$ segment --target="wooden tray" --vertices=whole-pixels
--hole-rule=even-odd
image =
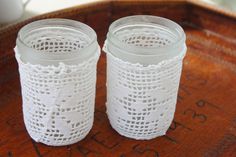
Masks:
[[[107,157],[105,156],[123,157],[141,156],[160,157],[236,157],[236,48],[236,19],[234,16],[223,14],[199,4],[179,0],[163,1],[143,1],[138,2],[130,1],[104,1],[72,8],[36,17],[9,27],[4,30],[0,31],[0,145],[0,157],[49,157],[53,156],[66,157],[81,156],[86,157],[96,156]],[[89,25],[95,29],[98,35],[99,42],[101,47],[105,39],[109,24],[117,18],[135,14],[149,14],[161,16],[172,19],[183,26],[187,35],[187,41],[188,51],[184,63],[179,92],[177,107],[174,120],[166,135],[149,141],[141,141],[129,139],[121,136],[112,129],[108,121],[105,111],[106,91],[105,87],[106,73],[106,61],[105,54],[102,53],[98,66],[98,73],[96,103],[95,118],[94,126],[87,137],[83,140],[73,145],[62,147],[49,147],[42,144],[36,143],[30,138],[26,131],[23,120],[19,79],[17,64],[14,58],[13,47],[15,46],[16,34],[19,29],[25,24],[38,19],[55,17],[75,19],[83,22]]]

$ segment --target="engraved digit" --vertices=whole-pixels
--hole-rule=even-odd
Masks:
[[[193,119],[200,119],[200,122],[203,123],[207,120],[207,116],[203,114],[201,114],[195,113],[197,112],[192,109],[188,109],[184,111],[183,114],[186,115],[189,113],[191,114]]]
[[[205,107],[207,105],[211,107],[213,107],[219,109],[219,107],[213,104],[201,99],[202,100],[198,100],[196,103],[197,106],[200,107]]]

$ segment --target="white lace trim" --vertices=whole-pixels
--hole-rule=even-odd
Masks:
[[[93,123],[96,79],[96,67],[100,52],[100,51],[86,61],[77,65],[66,65],[60,62],[58,66],[49,66],[33,65],[29,63],[23,63],[20,58],[19,54],[15,48],[16,59],[17,59],[19,65],[19,69],[23,102],[23,112],[25,125],[29,134],[35,141],[54,146],[66,145],[74,143],[82,139],[87,135],[91,128]]]

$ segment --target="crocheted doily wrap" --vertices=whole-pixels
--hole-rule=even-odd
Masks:
[[[182,61],[185,55],[185,51],[182,52],[177,56],[171,59],[164,60],[155,65],[144,66],[138,63],[134,64],[120,59],[113,55],[105,49],[107,56],[107,102],[106,104],[108,117],[112,127],[119,133],[124,136],[136,139],[151,139],[165,134],[173,119],[176,105],[178,90],[182,67]]]
[[[100,54],[100,50],[93,56],[87,60],[76,65],[66,65],[60,62],[58,66],[47,66],[35,65],[28,63],[23,63],[17,50],[17,48],[15,48],[16,59],[18,60],[23,102],[23,111],[25,126],[30,136],[37,142],[55,146],[72,144],[82,139],[87,135],[91,128],[93,123],[95,94],[96,76],[96,70],[97,62]]]

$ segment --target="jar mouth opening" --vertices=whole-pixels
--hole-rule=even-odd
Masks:
[[[22,27],[18,33],[17,40],[17,46],[18,44],[23,47],[21,52],[26,51],[25,54],[35,55],[40,59],[45,60],[50,59],[54,60],[58,60],[71,59],[79,57],[86,53],[87,49],[91,50],[91,46],[94,49],[98,47],[97,38],[95,31],[87,25],[77,21],[66,19],[55,18],[51,19],[46,19],[33,22]]]
[[[146,15],[136,15],[134,16],[130,16],[121,18],[112,23],[109,28],[108,37],[108,43],[112,44],[118,48],[122,49],[134,55],[158,55],[162,54],[168,50],[172,50],[176,48],[181,48],[185,42],[186,38],[185,34],[181,26],[174,22],[168,19],[156,16]],[[143,38],[147,41],[142,41]]]

